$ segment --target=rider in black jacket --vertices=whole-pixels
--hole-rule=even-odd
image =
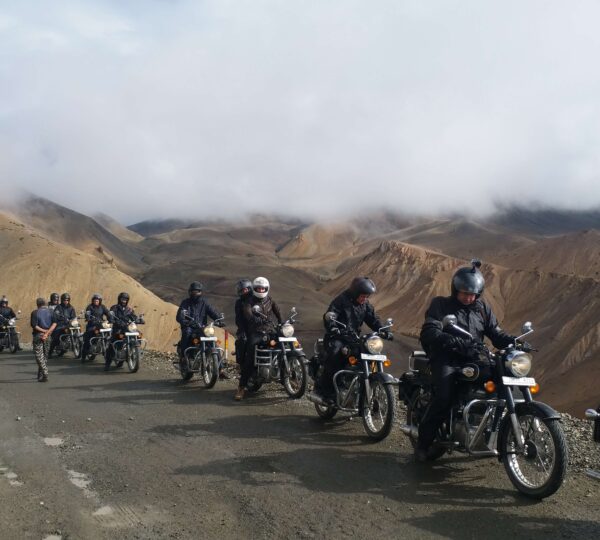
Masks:
[[[455,383],[455,374],[452,368],[469,361],[477,363],[485,362],[485,358],[481,355],[484,336],[488,337],[495,347],[502,348],[514,343],[515,338],[501,329],[491,309],[480,297],[484,290],[485,282],[480,270],[481,262],[474,260],[471,267],[463,267],[456,271],[452,279],[450,297],[435,297],[426,313],[420,336],[421,343],[430,358],[434,393],[431,404],[419,427],[419,439],[416,451],[417,461],[426,461],[437,431],[453,402]],[[443,331],[442,319],[449,314],[456,315],[458,326],[467,331],[473,336],[473,340]]]
[[[129,323],[137,320],[138,318],[133,309],[128,304],[131,296],[126,292],[121,292],[118,296],[118,303],[111,306],[109,315],[110,320],[113,324],[112,329],[112,343],[118,340],[117,335],[126,332]],[[105,365],[104,370],[107,371],[110,369],[110,365],[115,356],[115,348],[111,345],[108,349],[105,356]]]
[[[56,327],[52,334],[51,342],[48,357],[50,358],[53,354],[53,352],[58,344],[61,336],[69,325],[70,321],[77,318],[76,310],[70,303],[71,298],[69,293],[63,293],[60,298],[61,301],[59,305],[54,308],[53,313],[53,322],[56,323]]]
[[[383,324],[377,316],[373,307],[368,300],[370,296],[376,292],[376,287],[372,280],[366,277],[355,277],[351,283],[349,288],[335,298],[327,309],[327,313],[334,313],[337,321],[346,325],[348,330],[354,332],[359,332],[364,322],[374,331],[379,331]],[[333,378],[334,374],[345,366],[346,359],[339,353],[345,343],[339,326],[323,317],[325,329],[324,344],[326,356],[324,369],[321,376],[315,385],[315,392],[326,398],[330,398],[334,395]],[[393,339],[393,333],[384,330],[381,335],[385,339]]]
[[[98,293],[94,293],[91,299],[91,303],[87,306],[85,310],[86,330],[83,337],[83,345],[81,354],[81,358],[85,359],[89,351],[91,338],[95,335],[96,328],[99,328],[104,320],[111,321],[111,316],[107,307],[102,304],[102,296]]]
[[[235,322],[237,327],[235,344],[236,362],[241,366],[245,356],[247,337],[248,331],[246,321],[243,314],[243,307],[245,302],[249,300],[252,294],[252,282],[248,279],[241,279],[236,286],[236,292],[238,297],[236,300],[234,309],[235,311]]]
[[[177,312],[176,319],[181,328],[181,335],[180,348],[182,352],[189,347],[193,331],[192,324],[194,322],[204,327],[208,324],[209,317],[214,321],[221,318],[221,313],[219,312],[203,298],[203,284],[197,281],[193,281],[188,288],[189,297],[182,301]]]
[[[17,317],[13,309],[8,305],[9,303],[8,299],[5,295],[0,298],[0,315],[4,318],[7,323],[11,319]],[[22,350],[18,342],[18,335],[15,328],[10,328],[11,335],[11,339],[17,343],[17,350]]]

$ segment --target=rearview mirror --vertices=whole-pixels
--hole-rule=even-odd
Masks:
[[[335,321],[336,319],[336,313],[332,312],[327,312],[324,317],[326,321]]]
[[[17,315],[19,315],[23,312],[20,310],[19,310],[17,311]]]
[[[532,332],[532,322],[528,321],[524,323],[521,330],[522,334],[525,334],[530,332],[531,330]]]
[[[392,318],[388,318],[386,321],[386,325],[388,326],[392,326],[393,324],[393,320]]]
[[[291,310],[291,314],[293,315],[297,314],[297,312],[296,307],[292,307]]]
[[[442,321],[442,324],[444,328],[450,327],[457,324],[457,318],[455,315],[449,314],[444,317]]]

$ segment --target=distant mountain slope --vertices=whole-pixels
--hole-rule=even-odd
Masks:
[[[144,237],[127,228],[111,217],[103,213],[99,213],[92,215],[93,219],[108,231],[123,242],[130,242],[135,243],[141,241]]]

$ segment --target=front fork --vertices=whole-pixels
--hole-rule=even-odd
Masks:
[[[525,448],[525,439],[516,412],[515,403],[511,387],[505,387],[505,394],[507,410],[515,437],[518,451],[523,452]],[[532,398],[528,387],[524,393],[526,402],[530,402]]]

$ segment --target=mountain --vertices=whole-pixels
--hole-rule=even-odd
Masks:
[[[141,241],[145,237],[127,228],[113,218],[103,213],[97,213],[92,216],[94,220],[109,232],[123,242],[128,243],[136,243]]]

